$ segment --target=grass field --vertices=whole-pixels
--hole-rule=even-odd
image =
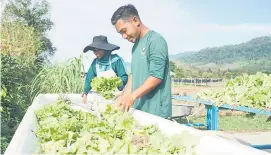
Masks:
[[[271,121],[267,121],[268,117],[269,116],[259,115],[255,115],[254,117],[246,116],[223,116],[219,118],[219,123],[218,127],[220,131],[231,132],[246,132],[271,131]],[[202,117],[193,117],[189,118],[190,123],[205,123],[205,117],[200,116]],[[178,119],[176,121],[182,124],[188,123],[187,122],[187,120],[185,119]],[[201,127],[200,129],[205,129],[205,127]]]

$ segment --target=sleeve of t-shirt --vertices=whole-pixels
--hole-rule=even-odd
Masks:
[[[87,94],[88,94],[88,93],[91,89],[91,82],[94,77],[96,77],[96,67],[95,60],[94,60],[89,68],[88,73],[87,71],[87,75],[85,79],[84,88],[84,93]]]
[[[149,48],[150,48],[149,52],[150,70],[150,75],[154,77],[158,78],[162,80],[164,79],[165,70],[167,65],[168,53],[168,48],[167,44],[165,40],[162,36],[156,35],[155,35],[150,38],[150,43]]]

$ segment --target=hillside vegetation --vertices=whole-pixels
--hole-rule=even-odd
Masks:
[[[202,71],[214,70],[227,71],[235,71],[245,73],[253,73],[260,72],[271,73],[271,36],[262,36],[264,37],[259,37],[243,43],[235,45],[227,45],[219,47],[206,48],[195,52],[186,52],[171,56],[170,55],[171,60],[182,65],[186,70],[188,65],[189,66],[197,70]]]

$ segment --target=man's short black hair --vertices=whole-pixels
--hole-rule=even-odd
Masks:
[[[112,26],[113,25],[115,25],[119,19],[123,19],[123,20],[127,19],[132,16],[134,16],[138,17],[139,21],[140,20],[137,9],[136,9],[134,5],[130,4],[126,5],[125,5],[118,8],[114,13],[111,19]]]

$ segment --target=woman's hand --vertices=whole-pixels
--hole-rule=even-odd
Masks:
[[[82,96],[83,100],[83,103],[86,104],[87,102],[87,94],[83,94]]]

